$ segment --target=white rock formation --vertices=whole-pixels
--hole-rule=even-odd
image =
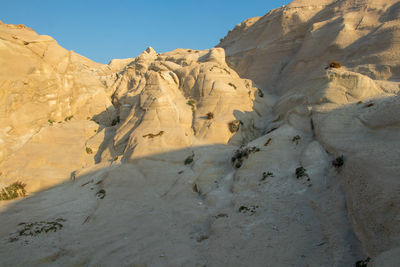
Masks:
[[[228,63],[243,77],[250,78],[268,92],[273,92],[281,96],[273,109],[284,122],[306,132],[310,132],[310,117],[315,129],[315,137],[329,153],[336,156],[345,155],[345,163],[339,176],[346,195],[347,203],[354,230],[361,242],[365,252],[372,257],[399,246],[399,203],[400,183],[398,179],[399,165],[398,144],[400,120],[397,119],[399,98],[399,42],[395,41],[400,29],[399,3],[395,1],[295,1],[284,8],[274,10],[263,17],[250,19],[237,26],[219,45],[226,49]],[[332,61],[340,61],[344,67],[337,69],[323,69]]]
[[[399,149],[399,59],[397,38],[400,24],[400,4],[390,0],[340,1],[296,0],[287,6],[271,11],[263,17],[249,19],[239,25],[215,48],[202,51],[181,48],[160,55],[150,47],[136,58],[113,60],[107,65],[98,64],[60,47],[51,37],[40,36],[23,26],[0,24],[0,61],[5,68],[0,74],[0,187],[4,188],[16,181],[26,183],[27,197],[0,202],[0,262],[6,266],[81,266],[350,266],[369,257],[371,266],[396,266],[399,262]],[[344,166],[333,166],[332,161],[343,155]],[[333,61],[341,61],[341,68],[326,67]]]

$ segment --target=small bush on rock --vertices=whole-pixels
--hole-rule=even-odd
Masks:
[[[103,189],[99,190],[96,194],[96,196],[100,199],[104,199],[104,198],[106,195],[106,191]]]
[[[22,222],[17,225],[21,227],[21,228],[17,230],[17,232],[13,234],[12,235],[8,241],[13,242],[18,241],[19,238],[25,236],[36,236],[43,233],[53,232],[57,232],[57,231],[62,229],[63,225],[63,224],[60,223],[66,221],[66,220],[62,218],[58,218],[54,221],[47,221],[49,222],[44,221],[28,223]]]
[[[228,125],[229,129],[231,133],[235,133],[239,130],[240,122],[239,120],[235,120],[231,122]]]
[[[192,107],[192,111],[195,111],[196,109],[196,101],[197,100],[191,99],[186,103]]]
[[[260,150],[260,148],[254,146],[252,147],[247,147],[243,146],[241,147],[235,151],[234,155],[231,159],[232,162],[235,167],[235,168],[239,168],[242,166],[244,158],[248,158],[248,156],[252,153],[259,152]]]
[[[292,142],[296,143],[296,145],[298,145],[300,141],[301,137],[298,135],[297,135],[292,138]]]
[[[210,120],[214,118],[214,114],[211,112],[210,112],[206,114],[208,120]]]
[[[301,166],[301,167],[296,168],[296,178],[298,179],[305,176],[308,177],[308,173],[307,175],[306,170],[305,168]]]
[[[342,166],[343,166],[344,162],[344,157],[343,155],[339,157],[338,157],[334,160],[332,161],[332,165],[337,168],[338,168]]]
[[[71,120],[74,116],[73,115],[65,117],[64,121],[66,122]]]
[[[355,267],[367,267],[368,264],[371,259],[368,257],[368,258],[364,260],[360,260],[355,263]]]
[[[185,165],[187,165],[191,164],[194,160],[194,155],[195,157],[194,152],[192,155],[187,157],[184,162]]]
[[[239,207],[238,212],[243,213],[249,213],[250,216],[256,213],[256,210],[260,207],[257,205],[253,205],[249,207],[245,206],[240,206],[240,209]]]
[[[0,200],[9,200],[14,199],[20,197],[24,197],[26,194],[26,189],[25,191],[26,184],[18,181],[10,185],[1,189],[0,196]]]
[[[263,176],[261,180],[262,181],[266,180],[266,178],[270,177],[274,177],[274,174],[271,172],[263,172]]]
[[[229,85],[235,89],[236,90],[237,89],[236,85],[235,85],[232,83],[228,83],[228,85]]]
[[[148,137],[150,139],[160,136],[162,136],[164,133],[164,131],[160,131],[156,134],[154,134],[150,133],[145,135],[143,135],[143,139],[144,138]]]

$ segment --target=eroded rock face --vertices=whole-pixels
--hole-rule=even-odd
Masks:
[[[344,154],[345,162],[339,175],[345,191],[350,214],[355,231],[362,242],[364,250],[370,255],[375,256],[399,246],[398,225],[398,209],[393,207],[399,206],[398,155],[399,121],[396,116],[398,107],[399,77],[398,42],[394,41],[399,34],[399,4],[394,1],[367,1],[294,1],[285,7],[274,10],[262,17],[250,19],[240,24],[224,38],[218,46],[225,48],[228,62],[241,76],[251,79],[265,91],[275,93],[281,96],[273,108],[278,118],[304,132],[313,133],[315,137],[327,151],[336,157]],[[331,61],[339,61],[343,67],[335,68],[328,67]]]
[[[105,86],[107,80],[113,80],[113,73],[110,67],[96,63],[73,52],[60,47],[55,40],[48,36],[40,36],[30,29],[23,26],[17,26],[0,23],[1,34],[0,53],[0,58],[2,69],[0,76],[0,164],[2,172],[2,187],[14,179],[28,179],[32,190],[40,189],[45,185],[53,185],[71,172],[71,168],[80,168],[87,165],[80,155],[85,148],[84,143],[89,136],[88,131],[94,131],[95,127],[86,119],[96,115],[97,122],[106,125],[111,123],[115,116],[115,110],[111,103],[109,87]],[[69,146],[65,151],[64,145]],[[46,129],[51,127],[55,129]]]
[[[130,160],[141,156],[198,145],[215,143],[225,144],[229,142],[238,144],[247,142],[260,134],[262,130],[261,124],[256,122],[260,120],[262,114],[252,113],[254,106],[258,105],[261,113],[268,109],[263,100],[255,94],[257,88],[253,87],[251,81],[241,79],[235,72],[226,65],[224,50],[219,47],[203,51],[191,51],[179,49],[164,54],[158,55],[150,48],[135,59],[116,81],[116,87],[113,96],[113,103],[119,108],[122,125],[118,129],[113,141],[119,155],[123,154],[125,159]],[[245,123],[239,128],[247,131],[241,131],[231,140],[233,134],[229,129],[229,123],[235,120],[241,120]],[[254,103],[256,97],[258,101]]]
[[[71,264],[96,266],[100,265],[155,266],[352,266],[357,261],[372,257],[371,264],[382,266],[398,262],[399,232],[398,214],[399,200],[398,164],[399,138],[399,93],[397,44],[399,6],[391,1],[325,1],[297,0],[287,6],[271,11],[263,17],[248,19],[228,34],[218,47],[201,51],[180,48],[160,55],[150,47],[136,58],[113,60],[107,65],[98,64],[62,48],[50,37],[40,36],[25,27],[1,24],[0,61],[8,66],[7,72],[0,74],[0,99],[4,104],[0,118],[1,136],[0,189],[15,181],[25,182],[29,198],[0,202],[2,225],[0,229],[0,257],[5,265]],[[57,233],[21,235],[42,222],[56,226]]]
[[[400,73],[397,57],[392,55],[400,48],[398,42],[394,41],[399,31],[398,18],[398,3],[392,0],[338,1],[331,0],[321,1],[301,1],[295,0],[287,6],[273,10],[262,17],[250,19],[238,25],[222,40],[218,46],[225,48],[228,62],[241,76],[253,80],[257,85],[270,92],[274,92],[281,95],[301,84],[305,81],[313,79],[315,72],[326,66],[332,61],[339,61],[349,69],[378,80],[398,80]]]

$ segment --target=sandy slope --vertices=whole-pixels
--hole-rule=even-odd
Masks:
[[[107,65],[101,65],[61,48],[51,37],[41,36],[22,26],[0,24],[0,60],[9,72],[0,75],[0,100],[4,105],[0,115],[1,137],[0,187],[18,180],[27,183],[28,198],[0,202],[0,264],[7,266],[266,266],[352,266],[356,261],[372,257],[372,266],[395,266],[399,261],[399,158],[398,47],[399,4],[392,1],[302,1],[272,11],[261,18],[252,18],[239,25],[224,38],[217,48],[201,51],[180,48],[160,55],[150,47],[135,59],[113,60]],[[332,167],[332,160],[344,154],[344,166]],[[342,68],[325,68],[331,60],[342,61]],[[305,167],[305,175],[296,179],[296,170]],[[25,236],[22,229],[34,229],[31,236]],[[53,225],[51,232],[39,231]]]

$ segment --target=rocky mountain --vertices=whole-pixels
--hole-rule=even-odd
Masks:
[[[116,264],[124,266],[355,266],[395,266],[400,263],[399,167],[400,135],[399,62],[400,2],[391,0],[295,0],[290,4],[271,11],[262,17],[248,19],[235,27],[215,48],[205,50],[177,49],[160,55],[150,47],[136,58],[112,60],[108,65],[99,64],[61,47],[50,36],[41,36],[23,25],[0,24],[0,190],[0,263],[5,266],[112,266]]]

